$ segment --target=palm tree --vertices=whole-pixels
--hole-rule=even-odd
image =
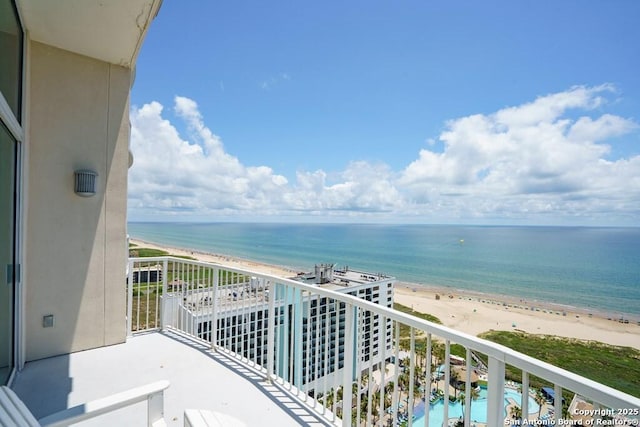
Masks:
[[[458,400],[457,399],[458,384],[460,380],[460,374],[457,370],[453,369],[450,372],[450,384],[453,385],[454,389],[454,399]]]
[[[407,370],[409,367],[411,362],[409,357],[405,357],[401,359],[400,364],[403,368],[403,370]]]
[[[409,372],[405,370],[398,377],[398,387],[403,391],[407,389],[408,389],[409,381]]]
[[[538,418],[540,418],[541,411],[542,407],[546,401],[545,397],[544,396],[541,392],[542,391],[537,391],[536,395],[535,396],[535,402],[539,405]]]
[[[421,381],[424,374],[424,370],[422,366],[420,364],[416,364],[414,368],[415,383],[419,386],[420,384],[421,386]]]
[[[464,392],[461,392],[458,396],[457,395],[456,402],[460,403],[462,407],[462,418],[464,422],[465,414],[465,408],[464,408],[466,396],[465,396]]]
[[[376,392],[372,394],[371,403],[371,413],[374,421],[374,425],[378,421],[380,413],[380,392]]]
[[[510,408],[510,415],[512,419],[521,419],[522,417],[522,410],[520,407],[516,405],[512,405]]]
[[[356,409],[356,411],[352,411],[352,415],[356,414],[357,410],[357,402],[358,396],[360,393],[360,387],[358,383],[354,382],[352,384],[352,409]],[[366,399],[360,399],[362,400],[360,401],[364,400]]]
[[[471,391],[470,395],[472,400],[477,400],[480,396],[480,388],[472,388]]]
[[[369,383],[369,374],[367,373],[363,373],[361,376],[360,380],[361,388],[363,389],[367,387]]]
[[[443,361],[445,357],[445,349],[444,344],[443,344],[439,342],[433,342],[432,345],[432,356],[435,358],[436,362],[434,365],[437,367],[439,364],[443,363]]]

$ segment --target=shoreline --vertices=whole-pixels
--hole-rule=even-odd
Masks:
[[[139,247],[162,250],[174,255],[186,256],[190,256],[201,261],[209,262],[235,268],[249,269],[259,273],[275,275],[280,277],[287,278],[298,273],[295,269],[288,267],[261,262],[225,254],[221,254],[192,249],[182,248],[153,242],[137,238],[129,237],[129,243],[137,245]],[[135,251],[135,247],[128,248]]]
[[[439,318],[445,326],[450,327],[474,336],[490,330],[521,331],[526,333],[552,335],[630,347],[640,349],[640,317],[632,314],[613,313],[535,300],[529,300],[507,295],[501,295],[437,286],[396,281],[394,297],[394,301],[423,313],[428,313]],[[190,256],[202,261],[214,263],[229,267],[252,270],[256,272],[286,278],[293,276],[299,272],[291,268],[265,263],[224,254],[219,254],[164,245],[136,238],[130,238],[130,242],[141,247],[163,250],[172,254]],[[621,315],[630,323],[617,322]]]
[[[520,298],[516,296],[501,294],[496,294],[478,291],[427,284],[417,284],[409,282],[397,281],[396,288],[403,288],[412,291],[427,291],[433,294],[437,293],[443,296],[454,295],[455,298],[464,298],[490,304],[501,305],[516,309],[541,312],[547,311],[558,312],[567,316],[571,314],[593,318],[594,317],[601,318],[616,322],[623,319],[636,324],[640,323],[640,314],[627,313],[620,311],[613,310],[595,309],[545,301],[534,299]]]

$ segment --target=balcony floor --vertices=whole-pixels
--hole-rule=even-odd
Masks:
[[[30,362],[16,378],[12,387],[34,414],[38,418],[62,409],[152,382],[165,379],[171,383],[164,395],[165,420],[168,426],[183,426],[183,411],[189,408],[206,409],[233,417],[239,426],[296,426],[303,425],[322,426],[331,425],[322,419],[304,403],[292,398],[278,386],[267,383],[262,376],[229,355],[212,352],[207,346],[172,332],[140,334],[128,339],[126,343]],[[79,424],[83,426],[146,425],[146,402]]]

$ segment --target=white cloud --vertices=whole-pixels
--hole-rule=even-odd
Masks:
[[[150,212],[200,218],[217,216],[340,215],[399,221],[548,222],[636,223],[640,217],[640,156],[609,160],[611,138],[627,135],[637,139],[638,125],[631,120],[601,112],[606,106],[606,96],[615,90],[610,84],[596,87],[575,87],[563,92],[544,96],[523,105],[505,108],[491,114],[477,114],[451,120],[437,138],[430,138],[415,160],[400,171],[393,171],[386,164],[353,160],[343,172],[299,171],[292,182],[266,165],[248,166],[226,152],[222,140],[207,127],[195,101],[180,96],[175,99],[175,113],[188,127],[187,137],[180,135],[175,126],[163,117],[163,107],[157,101],[131,110],[132,150],[136,159],[130,173],[130,212],[135,219]]]
[[[185,140],[179,134],[175,126],[162,116],[163,108],[157,101],[131,110],[132,131],[131,146],[135,160],[130,172],[129,203],[132,217],[140,217],[153,211],[182,215],[251,214],[275,214],[291,212],[310,212],[363,210],[368,211],[388,210],[398,205],[400,196],[391,183],[390,171],[385,165],[374,166],[355,161],[348,169],[334,177],[337,182],[329,184],[323,170],[313,173],[299,172],[297,183],[290,185],[286,177],[277,174],[268,166],[245,166],[237,158],[226,153],[222,142],[204,123],[195,101],[182,97],[175,97],[175,113],[187,124],[189,140]]]
[[[267,79],[263,80],[260,84],[261,89],[268,91],[277,86],[287,81],[291,80],[291,75],[285,72],[281,72],[275,76],[270,77]]]
[[[175,127],[162,116],[163,107],[157,101],[132,110],[131,115],[132,131],[131,146],[135,160],[130,173],[129,202],[133,213],[153,211],[197,212],[204,214],[219,211],[242,209],[258,209],[270,204],[277,189],[286,185],[286,178],[276,174],[268,167],[246,167],[235,157],[225,152],[222,141],[205,126],[195,101],[176,96],[175,111],[188,125],[191,141],[182,139]]]
[[[624,216],[640,214],[640,186],[631,184],[640,178],[640,169],[631,172],[628,163],[638,163],[638,157],[607,162],[604,158],[611,149],[605,142],[610,137],[626,134],[637,128],[637,124],[630,120],[608,114],[594,118],[583,116],[574,121],[567,117],[568,110],[591,111],[605,102],[600,94],[613,90],[608,84],[593,88],[575,87],[565,92],[544,96],[524,105],[506,108],[489,115],[474,115],[450,121],[439,139],[445,147],[441,154],[425,149],[421,150],[419,158],[406,167],[399,181],[416,205],[424,205],[436,201],[441,204],[444,198],[448,209],[454,207],[465,215],[526,217],[535,220],[535,214],[554,215],[559,219],[575,216],[601,215],[602,205],[615,200],[627,200],[626,205],[611,205],[611,214]]]

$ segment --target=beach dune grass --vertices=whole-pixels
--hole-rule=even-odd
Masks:
[[[442,324],[441,320],[435,316],[426,313],[422,313],[414,310],[410,307],[408,307],[398,303],[394,303],[394,309],[411,315],[437,324]],[[404,327],[408,331],[409,327],[403,325],[401,329],[401,336]]]
[[[170,254],[169,252],[163,250],[150,248],[136,248],[130,246],[129,253],[130,257],[153,257],[168,256],[190,260],[198,260],[195,258],[190,256]]]
[[[630,347],[614,346],[595,341],[586,341],[547,335],[539,335],[508,331],[489,331],[479,335],[479,337],[498,343],[523,353],[637,397],[640,397],[640,351]],[[520,382],[522,377],[521,371],[511,366],[506,366],[506,375],[509,380]],[[542,379],[531,377],[531,386],[537,388],[550,385]],[[564,395],[566,401],[570,401],[572,394]]]
[[[430,314],[418,312],[411,308],[398,303],[394,303],[394,309],[437,324],[442,324],[441,320],[437,317]],[[401,323],[400,328],[400,348],[408,350],[410,346],[410,327]],[[415,349],[416,354],[422,356],[426,356],[426,342],[424,334],[416,334]],[[443,343],[439,342],[437,337],[434,337],[433,349],[433,353],[441,362],[444,361],[445,350]],[[461,345],[453,343],[450,346],[450,354],[461,357],[466,357],[466,349]]]

